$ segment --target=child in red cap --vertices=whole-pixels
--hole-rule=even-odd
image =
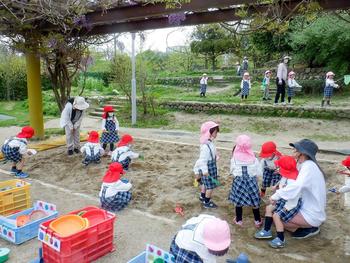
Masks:
[[[105,154],[104,153],[104,149],[101,146],[99,142],[99,135],[97,131],[91,131],[89,134],[87,141],[89,141],[79,150],[83,153],[84,159],[82,162],[87,167],[90,163],[94,163],[99,164],[101,161],[101,155]]]
[[[123,166],[119,163],[111,163],[103,179],[103,181],[99,195],[102,208],[112,212],[119,211],[126,207],[130,201],[132,196],[130,189],[132,188],[132,184],[127,181],[129,180],[124,179],[120,179],[122,173],[124,175]]]
[[[128,170],[130,164],[132,159],[135,159],[139,157],[143,157],[140,154],[136,153],[131,150],[133,142],[133,137],[128,134],[124,134],[118,144],[117,148],[112,152],[112,154],[111,158],[112,162],[117,162],[121,164],[122,164],[124,170]]]
[[[301,194],[299,194],[295,197],[287,201],[279,197],[278,191],[269,198],[272,204],[266,207],[265,221],[264,228],[255,234],[255,238],[260,239],[267,239],[272,238],[271,227],[273,222],[275,225],[277,233],[277,237],[268,243],[272,248],[283,248],[285,245],[284,233],[284,229],[283,222],[286,223],[292,219],[299,211],[301,207],[302,203]],[[276,166],[279,167],[279,171],[282,177],[278,187],[282,188],[289,184],[295,182],[296,178],[297,180],[298,173],[296,160],[290,156],[282,156],[280,159],[275,161]]]
[[[102,118],[102,131],[101,142],[103,146],[103,149],[106,150],[107,146],[107,144],[110,144],[110,151],[112,152],[114,149],[114,144],[118,142],[119,140],[118,132],[119,128],[119,123],[117,119],[114,114],[114,110],[112,106],[105,106],[104,108],[104,112]]]
[[[269,142],[266,142],[262,145],[260,155],[259,155],[262,159],[261,158],[261,163],[263,171],[263,178],[260,195],[262,197],[264,197],[266,192],[266,188],[271,186],[275,186],[280,180],[281,178],[280,174],[276,171],[276,167],[275,166],[274,161],[278,159],[281,155],[277,150],[277,148],[276,144],[272,141],[267,141]]]
[[[8,138],[10,139],[5,140],[4,144],[1,150],[6,160],[12,161],[11,173],[15,175],[16,177],[20,178],[24,178],[28,177],[28,174],[22,171],[25,161],[25,156],[29,155],[33,155],[37,152],[31,149],[27,149],[28,139],[32,138],[34,134],[34,130],[31,126],[26,126],[22,128],[21,132],[14,137]]]
[[[347,158],[342,161],[342,165],[348,169],[346,170],[339,171],[340,174],[344,174],[345,175],[350,176],[350,156],[347,157]]]

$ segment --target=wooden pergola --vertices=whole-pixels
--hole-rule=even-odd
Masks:
[[[187,26],[221,22],[236,21],[242,19],[235,14],[245,4],[248,9],[248,15],[252,15],[255,13],[268,12],[269,8],[269,4],[258,4],[262,1],[252,0],[191,0],[191,2],[174,9],[167,9],[165,4],[151,4],[145,5],[141,3],[126,4],[105,10],[97,10],[86,14],[86,18],[92,29],[87,32],[85,28],[76,34],[100,35],[127,32],[134,32],[147,30],[181,26]],[[26,55],[27,61],[27,79],[30,122],[36,131],[37,137],[43,137],[44,133],[41,90],[40,75],[40,59],[35,54],[29,53]],[[329,10],[350,9],[350,0],[314,0],[325,10]],[[303,0],[281,0],[280,2],[282,15],[289,15]],[[168,16],[174,13],[183,13],[185,18],[180,25],[169,23]],[[133,105],[133,111],[136,111],[136,97],[135,82],[133,79],[133,92],[134,96]]]

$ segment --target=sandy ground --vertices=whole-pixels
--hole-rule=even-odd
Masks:
[[[253,262],[350,262],[350,210],[344,206],[344,200],[333,194],[328,195],[327,211],[328,219],[321,229],[321,235],[305,241],[295,241],[287,234],[287,247],[279,251],[270,249],[265,241],[257,241],[252,237],[255,232],[251,210],[244,210],[245,228],[240,228],[231,224],[234,213],[233,206],[226,200],[233,180],[228,176],[230,154],[234,137],[244,132],[254,137],[254,147],[256,151],[264,141],[272,139],[276,141],[284,153],[291,153],[287,144],[320,132],[345,136],[349,130],[349,122],[295,119],[261,118],[223,115],[188,114],[177,113],[174,116],[173,128],[181,128],[185,124],[199,128],[201,122],[210,119],[219,121],[222,127],[227,127],[228,133],[220,133],[217,140],[220,156],[219,164],[221,185],[214,194],[214,200],[219,205],[219,209],[211,211],[204,210],[200,205],[198,199],[198,190],[192,186],[192,167],[198,155],[198,133],[179,130],[121,128],[121,133],[130,133],[136,137],[135,150],[144,154],[145,161],[135,160],[126,176],[133,184],[133,200],[129,207],[117,215],[118,218],[115,225],[115,237],[116,251],[102,258],[96,262],[125,262],[143,250],[146,243],[152,243],[165,249],[169,247],[171,238],[186,219],[204,212],[208,212],[230,221],[233,241],[229,254],[217,262],[222,262],[229,257],[235,257],[241,252],[247,253]],[[28,181],[32,182],[32,199],[49,201],[57,204],[60,213],[64,213],[90,205],[98,205],[98,194],[102,177],[110,160],[105,157],[100,165],[92,165],[87,168],[82,167],[80,156],[67,157],[65,147],[41,152],[29,161],[26,168],[31,177]],[[34,257],[40,244],[36,239],[16,247],[0,239],[0,246],[10,247],[12,250],[10,262],[27,262]],[[333,163],[343,159],[340,155],[319,154],[319,158],[333,162],[323,162],[322,166],[326,172],[327,187],[339,186],[344,183],[344,178],[334,172],[340,165]],[[324,141],[316,141],[322,149],[343,149],[350,146],[346,141]],[[271,121],[278,124],[278,129],[272,130],[267,127],[265,132],[253,132],[249,125],[257,121],[267,124]],[[101,124],[99,119],[85,118],[82,130],[98,129]],[[0,140],[7,138],[20,128],[0,128]],[[185,219],[172,212],[176,203],[180,203],[185,209]],[[47,128],[59,127],[56,119],[45,124]],[[4,169],[10,169],[8,164],[0,167]],[[10,176],[1,175],[4,181]]]

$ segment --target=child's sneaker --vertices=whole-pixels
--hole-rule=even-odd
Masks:
[[[285,245],[285,241],[283,241],[278,237],[276,237],[276,238],[269,242],[267,243],[273,248],[283,248]]]
[[[85,167],[89,165],[89,162],[85,160],[83,160],[82,163]]]
[[[80,150],[76,148],[74,149],[74,153],[79,154],[80,154]]]
[[[254,221],[255,226],[256,228],[260,228],[261,227],[263,223],[261,219],[260,221]]]
[[[94,163],[96,164],[100,164],[101,162],[101,160],[99,159],[97,160],[95,160]]]
[[[236,218],[234,218],[233,223],[241,227],[243,227],[243,221],[242,220],[238,221],[237,222]]]
[[[20,171],[17,171],[16,175],[15,173],[15,177],[16,177],[20,179],[27,178],[29,176],[26,172],[25,174],[23,171],[18,172]]]
[[[257,239],[267,239],[272,238],[272,234],[271,230],[267,231],[263,229],[255,233],[254,237]]]
[[[204,201],[203,206],[205,208],[209,208],[207,209],[212,208],[217,208],[218,206],[212,201],[207,202],[209,203],[205,203]]]
[[[202,197],[200,193],[199,198],[200,202],[202,202],[202,204],[205,200],[206,199]]]
[[[12,167],[10,171],[11,174],[16,174],[18,172],[17,168],[13,167]]]

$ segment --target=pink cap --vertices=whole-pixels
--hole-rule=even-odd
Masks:
[[[290,71],[288,75],[288,76],[295,75],[295,72],[294,71]]]
[[[201,129],[200,142],[202,144],[206,143],[209,139],[210,137],[210,129],[214,128],[219,126],[220,125],[212,121],[207,121],[209,122],[206,122],[201,125]]]
[[[252,149],[252,146],[250,137],[246,135],[241,135],[236,138],[236,146],[233,153],[233,158],[239,161],[246,162],[248,162],[249,163],[254,161],[256,157]]]
[[[332,71],[330,71],[326,73],[326,76],[327,78],[332,75],[332,76],[336,76],[335,75]]]
[[[209,249],[215,251],[220,251],[224,250],[230,246],[231,240],[230,229],[228,223],[224,220],[222,220],[218,218],[212,218],[214,219],[209,219],[205,224],[203,232],[203,237],[204,245]]]

